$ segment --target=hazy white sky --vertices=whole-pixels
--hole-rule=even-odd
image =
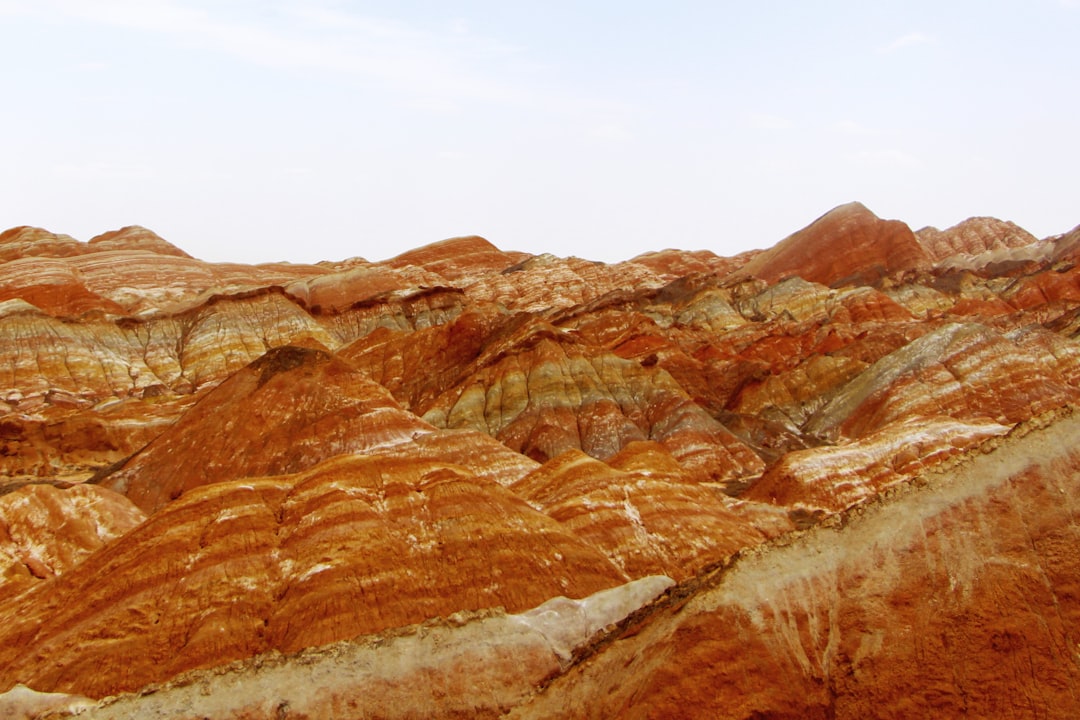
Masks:
[[[706,248],[723,255],[771,245],[839,203],[860,200],[881,216],[944,227],[973,215],[996,215],[1046,237],[1080,224],[1080,0],[836,0],[451,2],[435,0],[0,0],[0,228],[33,224],[82,239],[129,224],[143,224],[195,255],[209,260],[308,261],[362,256],[375,261],[448,236],[479,233],[503,248],[615,261],[661,247]]]

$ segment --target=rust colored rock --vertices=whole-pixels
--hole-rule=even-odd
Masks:
[[[873,283],[884,277],[909,270],[930,267],[930,257],[908,226],[901,222],[881,220],[859,203],[851,203],[834,209],[804,229],[786,238],[772,248],[756,256],[743,266],[739,272],[774,282],[783,278],[797,276],[810,281],[832,286]]]
[[[1080,679],[1080,670],[1069,654],[1080,633],[1080,596],[1076,593],[1080,562],[1072,549],[1080,534],[1072,509],[1080,496],[1080,421],[1073,415],[1042,430],[1008,440],[989,454],[980,454],[915,489],[781,546],[746,555],[731,567],[671,591],[672,601],[622,627],[591,656],[508,716],[514,718],[662,717],[667,718],[816,718],[1003,717],[1068,719],[1080,712],[1080,702],[1072,691]]]
[[[64,691],[98,697],[159,682],[189,669],[211,666],[275,649],[287,652],[469,610],[500,606],[517,613],[558,594],[577,598],[623,583],[627,577],[593,548],[513,494],[454,465],[418,459],[347,456],[331,459],[299,475],[215,483],[188,493],[62,575],[40,584],[0,607],[0,688],[22,682],[39,691]]]
[[[370,264],[364,264],[351,267],[343,271],[303,279],[285,286],[289,294],[299,299],[315,314],[344,312],[363,302],[369,304],[374,300],[420,288],[437,287],[444,282],[443,278],[432,272],[413,267],[399,269]]]
[[[366,379],[354,367],[324,351],[287,345],[270,351],[210,392],[173,425],[102,481],[106,486],[123,493],[150,514],[184,494],[200,486],[247,477],[296,473],[334,456],[358,453],[385,455],[403,454],[417,458],[442,457],[465,465],[484,477],[510,483],[535,464],[480,434],[442,433],[400,407],[384,388]],[[451,457],[463,442],[472,445],[472,452],[456,459]]]
[[[917,238],[934,261],[940,261],[955,255],[976,256],[995,251],[1030,246],[1038,242],[1037,238],[1013,223],[988,217],[973,217],[943,231],[932,227],[923,228],[916,232]]]
[[[83,243],[67,235],[59,235],[40,228],[21,226],[0,233],[0,262],[29,257],[69,257],[97,252],[117,250],[135,250],[187,258],[192,257],[145,227],[129,226],[113,231],[103,233]]]
[[[62,317],[75,317],[95,311],[116,314],[123,312],[123,308],[116,303],[89,289],[76,270],[67,262],[58,259],[33,257],[13,260],[0,265],[0,301],[19,299],[51,315]]]
[[[694,479],[720,482],[756,472],[763,466],[759,458],[717,421],[704,412],[667,373],[577,342],[571,333],[543,323],[529,323],[499,344],[491,346],[474,364],[476,370],[436,400],[424,413],[424,419],[439,427],[476,429],[499,439],[510,448],[542,462],[575,448],[601,460],[611,457],[630,442],[652,439],[664,445]]]
[[[306,650],[297,656],[263,655],[225,670],[192,672],[158,687],[150,694],[127,694],[94,704],[83,698],[31,692],[20,688],[0,697],[0,709],[6,709],[5,699],[19,709],[72,705],[90,720],[118,720],[138,716],[193,720],[224,717],[247,720],[296,715],[303,717],[378,717],[386,720],[425,717],[497,718],[531,694],[534,686],[557,674],[579,648],[585,648],[594,633],[636,611],[673,583],[668,577],[653,576],[598,592],[578,601],[559,596],[529,610],[512,615],[496,610],[469,612],[380,635],[366,636]]]
[[[593,301],[624,288],[659,288],[665,283],[658,275],[645,266],[633,263],[624,263],[611,266],[578,258],[557,258],[548,254],[528,258],[498,274],[487,274],[466,286],[465,292],[472,301],[499,304],[514,312],[539,313],[568,308]]]
[[[619,567],[633,578],[662,573],[678,580],[688,577],[707,566],[726,559],[741,549],[755,546],[765,539],[749,520],[730,509],[720,493],[686,481],[679,466],[661,445],[635,442],[615,460],[627,470],[619,470],[575,450],[567,451],[511,486],[513,491],[606,554]]]
[[[917,417],[886,426],[855,441],[840,445],[829,445],[789,452],[769,469],[742,497],[791,508],[793,513],[836,513],[876,497],[889,488],[924,472],[947,459],[978,445],[989,438],[1008,432],[1008,426],[985,420],[964,422],[945,417]]]
[[[518,252],[504,252],[485,239],[477,236],[466,236],[443,240],[403,253],[384,262],[387,267],[400,269],[412,266],[421,267],[451,282],[460,283],[489,274],[503,271],[528,258],[529,254]]]
[[[0,496],[0,602],[24,590],[35,582],[60,575],[75,566],[88,556],[141,523],[147,516],[123,496],[101,487],[78,485],[64,489],[45,484],[29,484]]]
[[[19,226],[3,231],[0,235],[0,262],[32,257],[66,257],[80,253],[85,246],[71,236],[52,233],[42,228],[27,226]]]
[[[645,266],[665,280],[669,281],[695,274],[704,274],[724,276],[739,268],[760,251],[748,251],[732,258],[720,257],[707,250],[694,251],[668,250],[644,253],[631,259],[626,262]]]
[[[1074,555],[1078,422],[1066,408],[1080,405],[1080,240],[1075,232],[1037,242],[1011,224],[979,217],[942,232],[911,230],[851,203],[767,249],[723,259],[707,251],[662,250],[616,264],[507,252],[478,237],[452,238],[379,263],[357,258],[314,265],[204,264],[141,227],[125,228],[84,242],[25,226],[0,234],[0,571],[0,687],[134,696],[86,710],[104,717],[169,711],[241,717],[358,716],[386,701],[398,716],[649,717],[986,716],[1072,717],[1077,617]],[[598,637],[571,600],[659,572],[681,582]],[[1,702],[73,703],[16,689]],[[236,704],[226,688],[248,688],[255,699]]]
[[[883,357],[839,389],[804,426],[809,433],[825,437],[860,437],[895,421],[907,418],[949,415],[958,419],[987,418],[999,423],[1014,424],[1046,411],[1080,400],[1080,391],[1061,375],[1054,357],[1025,351],[1006,335],[978,324],[948,324]]]
[[[88,251],[98,252],[102,251],[127,250],[134,250],[150,252],[159,255],[169,255],[184,258],[192,258],[187,253],[165,240],[155,233],[141,226],[128,226],[117,230],[103,233],[92,238],[87,243]]]

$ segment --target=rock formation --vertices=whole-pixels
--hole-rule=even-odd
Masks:
[[[857,202],[835,208],[804,229],[792,235],[752,259],[742,267],[742,272],[771,281],[797,276],[805,280],[829,285],[862,284],[904,271],[930,267],[930,253],[903,222],[880,220],[864,206]]]
[[[376,264],[359,257],[313,265],[204,263],[142,227],[122,228],[85,242],[27,226],[0,233],[0,709],[14,716],[345,717],[1075,717],[1080,709],[1074,648],[1080,641],[1076,506],[1080,499],[1080,241],[1076,231],[1039,240],[1009,222],[977,217],[945,230],[911,229],[854,203],[837,208],[772,247],[725,259],[707,251],[661,250],[615,264],[502,250],[481,237],[453,237]]]
[[[1068,718],[1075,716],[1080,669],[1071,655],[1080,625],[1076,591],[1080,568],[1073,547],[1080,537],[1073,510],[1080,495],[1080,419],[1071,413],[1024,427],[987,454],[978,453],[918,486],[889,496],[783,544],[752,553],[676,593],[605,638],[595,652],[508,716],[520,718],[665,717],[797,718],[1014,717]]]

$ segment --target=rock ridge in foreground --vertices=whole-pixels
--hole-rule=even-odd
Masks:
[[[1080,668],[1075,651],[1080,633],[1080,563],[1072,549],[1080,539],[1074,512],[1080,503],[1080,413],[1069,409],[1047,414],[924,477],[813,529],[746,552],[708,577],[687,582],[702,587],[685,600],[662,602],[600,642],[603,646],[508,716],[515,718],[664,717],[679,718],[902,718],[929,713],[941,717],[1072,718],[1080,709]]]
[[[498,609],[461,613],[378,635],[357,638],[289,655],[269,654],[209,670],[190,673],[165,684],[134,694],[105,699],[95,706],[88,701],[67,696],[55,699],[58,704],[77,703],[77,716],[91,720],[166,717],[176,720],[222,717],[245,719],[286,717],[353,718],[459,717],[495,718],[525,699],[534,687],[565,669],[578,648],[670,587],[674,582],[665,576],[649,576],[576,600],[557,596],[532,609],[512,615]]]

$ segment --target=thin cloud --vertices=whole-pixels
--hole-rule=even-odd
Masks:
[[[873,167],[882,167],[908,169],[914,169],[922,167],[922,161],[909,153],[896,149],[865,150],[854,156],[855,161],[861,165]]]
[[[470,34],[462,23],[453,23],[441,33],[309,3],[294,2],[276,6],[277,12],[252,20],[230,16],[227,5],[199,5],[189,0],[100,0],[92,3],[69,0],[40,0],[34,3],[14,1],[1,4],[0,9],[52,18],[70,18],[93,24],[166,35],[186,43],[234,56],[245,62],[275,69],[330,72],[357,76],[429,107],[450,108],[464,101],[527,102],[529,96],[513,84],[499,81],[484,69],[476,58],[511,54],[513,49]]]
[[[605,142],[618,143],[631,142],[635,137],[632,131],[620,124],[616,123],[607,123],[592,128],[589,135],[594,138]]]
[[[912,32],[899,37],[888,44],[879,49],[880,53],[887,54],[913,47],[930,44],[934,43],[934,38],[927,34],[920,32]]]
[[[55,177],[62,180],[72,180],[82,182],[88,182],[145,180],[155,177],[156,173],[149,167],[133,165],[126,165],[103,161],[93,161],[82,163],[66,163],[54,166],[52,170]]]
[[[791,129],[794,127],[794,123],[789,119],[785,117],[773,114],[765,113],[751,113],[746,116],[746,124],[753,129],[777,131]]]
[[[837,132],[850,135],[866,136],[876,134],[875,130],[866,127],[851,119],[846,119],[836,123],[833,127]]]

